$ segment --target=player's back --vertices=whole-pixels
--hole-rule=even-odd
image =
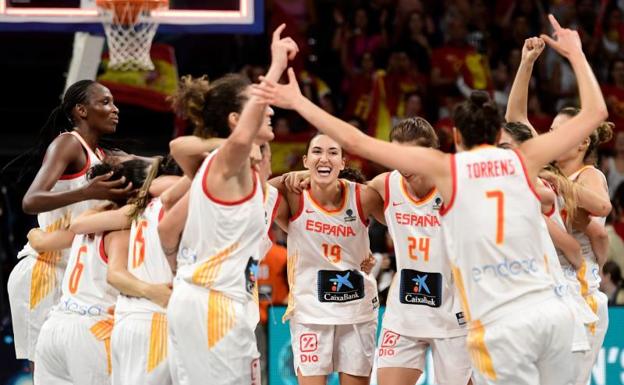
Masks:
[[[452,159],[453,191],[451,200],[441,211],[445,242],[453,268],[453,272],[468,320],[486,323],[512,311],[552,297],[554,283],[545,266],[547,249],[541,234],[546,231],[540,208],[539,198],[527,176],[523,162],[517,152],[501,149],[491,146],[481,146],[473,150],[456,154]]]
[[[252,192],[242,199],[235,202],[226,202],[212,196],[207,189],[205,182],[212,161],[218,150],[207,157],[198,171],[190,189],[189,213],[181,240],[177,259],[178,265],[177,276],[189,283],[209,289],[241,302],[254,299],[255,284],[261,236],[266,230],[262,188],[257,172],[252,174],[254,186]]]

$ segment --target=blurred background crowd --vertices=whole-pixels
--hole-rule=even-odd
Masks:
[[[622,274],[624,267],[624,93],[624,0],[265,0],[265,33],[260,35],[177,35],[157,36],[154,50],[168,46],[173,71],[165,75],[159,64],[153,78],[169,76],[174,90],[179,75],[190,74],[214,79],[228,72],[244,72],[254,81],[265,72],[268,61],[268,32],[283,22],[287,23],[286,33],[295,39],[301,50],[293,64],[304,93],[328,112],[347,120],[369,134],[386,139],[393,124],[406,117],[423,116],[436,128],[443,151],[453,151],[451,110],[456,103],[462,100],[473,90],[488,90],[504,112],[525,39],[543,33],[550,33],[546,15],[553,13],[563,26],[578,30],[587,56],[601,84],[609,110],[609,120],[615,123],[615,138],[600,149],[599,166],[607,173],[614,208],[608,224],[611,247],[608,263],[604,266],[602,287],[613,304],[624,305]],[[9,92],[2,96],[0,111],[4,119],[0,156],[0,166],[29,146],[52,107],[57,104],[73,38],[67,34],[43,37],[1,32],[0,51],[7,53],[0,72],[6,75]],[[547,48],[535,65],[528,103],[529,120],[541,132],[547,131],[557,110],[565,106],[578,105],[575,78],[567,61]],[[162,153],[173,136],[189,132],[187,122],[176,120],[166,103],[147,105],[130,100],[120,100],[120,133],[127,150],[142,153]],[[25,233],[35,222],[21,213],[20,199],[30,180],[17,178],[21,171],[17,163],[2,173],[0,212],[0,260],[2,271],[0,310],[3,322],[7,323],[6,278],[16,262],[16,254],[25,241]],[[314,132],[302,119],[290,112],[277,110],[273,122],[275,134],[273,168],[276,174],[298,169],[306,141]],[[375,269],[382,297],[387,291],[395,267],[391,242],[383,226],[375,224],[371,228],[371,247],[378,261]],[[282,293],[272,297],[285,299],[287,294],[285,235],[275,230],[276,245],[264,262],[265,279]],[[367,177],[373,177],[384,169],[361,159],[350,158],[351,164],[361,169]],[[36,42],[48,60],[43,69],[33,70],[38,57],[29,50]],[[114,98],[121,99],[112,87]]]

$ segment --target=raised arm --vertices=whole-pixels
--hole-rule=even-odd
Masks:
[[[215,168],[226,179],[239,175],[243,169],[249,165],[249,156],[257,134],[261,127],[266,113],[267,103],[262,99],[252,95],[245,105],[235,128],[227,139],[214,159]],[[272,34],[271,52],[272,58],[270,67],[266,75],[266,79],[277,82],[286,68],[289,60],[294,59],[299,49],[294,41],[289,37],[281,38],[281,34],[285,28],[285,24],[281,24]]]
[[[123,231],[118,231],[107,234],[104,239],[105,248],[108,259],[107,281],[111,285],[127,296],[147,298],[162,307],[166,307],[172,291],[169,282],[164,282],[160,284],[152,284],[139,280],[132,274],[128,270],[129,231],[125,230]]]
[[[529,140],[521,145],[519,149],[524,156],[529,177],[534,178],[545,164],[560,157],[564,153],[580,143],[607,117],[607,110],[601,90],[592,70],[583,53],[579,36],[576,31],[562,28],[553,16],[548,15],[553,26],[557,40],[553,39],[546,35],[541,36],[546,43],[568,59],[577,78],[581,103],[581,109],[579,114],[563,123],[558,129]]]
[[[363,133],[358,129],[324,111],[302,95],[299,89],[293,69],[288,70],[289,83],[285,85],[280,85],[265,79],[262,85],[254,86],[252,93],[264,98],[272,104],[282,108],[295,110],[305,119],[314,126],[337,141],[345,151],[361,156],[390,168],[437,178],[450,177],[450,165],[448,155],[434,149],[421,147],[406,147],[373,138]]]
[[[504,120],[508,122],[519,122],[532,127],[528,119],[528,115],[527,110],[529,86],[534,64],[537,59],[545,47],[545,43],[543,39],[537,37],[533,37],[525,40],[522,50],[521,61],[517,71],[511,88]]]

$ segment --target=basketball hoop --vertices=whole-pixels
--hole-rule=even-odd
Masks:
[[[156,9],[166,8],[169,0],[96,0],[97,9],[105,30],[109,51],[109,68],[122,71],[144,71],[153,70],[154,66],[150,58],[150,52],[151,44],[158,26],[152,17],[151,12]]]

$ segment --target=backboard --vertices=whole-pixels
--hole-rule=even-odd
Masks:
[[[169,9],[154,11],[151,16],[159,23],[158,33],[261,33],[263,29],[263,0],[169,0]],[[85,31],[93,33],[104,33],[95,6],[95,0],[0,0],[0,31],[55,31],[62,32]]]

